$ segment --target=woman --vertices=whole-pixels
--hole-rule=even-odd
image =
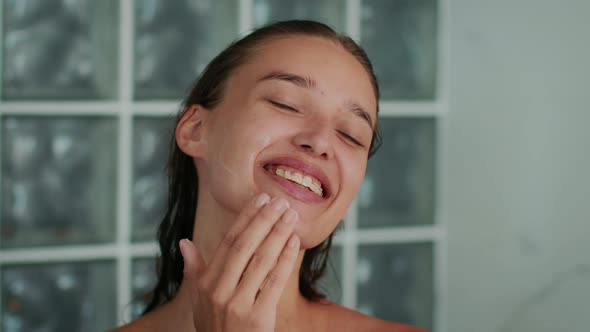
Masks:
[[[231,45],[210,63],[185,101],[177,122],[169,168],[170,187],[168,210],[159,230],[160,249],[159,280],[145,314],[119,331],[421,331],[415,328],[372,318],[325,300],[315,284],[324,271],[334,229],[345,215],[363,180],[369,156],[375,152],[379,141],[377,133],[378,86],[371,64],[362,49],[349,38],[338,34],[324,24],[308,21],[287,21],[261,28]]]

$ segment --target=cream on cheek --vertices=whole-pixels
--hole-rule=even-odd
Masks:
[[[263,136],[256,139],[256,144],[258,149],[261,150],[267,147],[270,143],[270,136],[268,135],[263,135]]]
[[[215,179],[219,182],[214,185],[222,186],[226,195],[231,193],[232,194],[252,196],[256,194],[250,186],[240,184],[245,181],[244,175],[239,175],[245,173],[240,169],[245,167],[245,165],[241,163],[237,163],[232,153],[229,140],[224,139],[221,143],[215,155],[215,161],[213,167],[216,167],[223,172]],[[247,165],[253,163],[254,153],[247,158]]]
[[[224,133],[232,133],[228,135],[222,135],[217,141],[219,142],[213,156],[213,161],[210,166],[216,169],[217,175],[212,178],[213,185],[218,186],[223,186],[223,189],[226,194],[253,196],[257,194],[252,180],[253,174],[250,175],[246,173],[255,169],[253,169],[257,154],[265,148],[270,145],[271,139],[269,135],[264,135],[256,138],[252,148],[247,149],[251,151],[246,152],[238,145],[242,143],[248,146],[248,144],[238,137],[230,136],[234,133],[245,133],[244,129],[238,125],[239,121],[236,121],[224,129]],[[248,138],[251,135],[243,135]]]

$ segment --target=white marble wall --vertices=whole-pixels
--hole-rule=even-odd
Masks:
[[[444,135],[442,213],[449,227],[448,332],[495,332],[590,331],[590,0],[553,1],[549,0],[450,0],[451,63],[450,82],[450,113]]]

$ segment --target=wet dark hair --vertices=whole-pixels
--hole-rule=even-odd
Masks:
[[[192,158],[181,151],[172,134],[171,150],[167,167],[169,189],[166,213],[159,227],[158,236],[160,255],[157,261],[158,282],[149,295],[147,305],[144,314],[171,300],[178,290],[183,277],[183,260],[178,246],[181,239],[192,238],[198,191],[198,177]],[[189,94],[183,102],[176,120],[176,125],[187,110],[193,105],[198,104],[209,110],[213,110],[222,100],[225,86],[232,73],[254,55],[258,46],[272,39],[294,36],[310,36],[322,38],[335,42],[353,55],[364,67],[373,86],[376,100],[379,100],[378,83],[371,64],[365,52],[350,38],[335,31],[322,23],[311,21],[293,20],[274,23],[257,29],[248,35],[234,42],[211,61],[199,77]],[[316,284],[326,269],[328,254],[331,247],[333,233],[327,239],[315,247],[306,250],[299,275],[299,288],[302,295],[310,301],[316,301],[325,297]],[[381,144],[377,125],[374,130],[368,157],[372,156]]]

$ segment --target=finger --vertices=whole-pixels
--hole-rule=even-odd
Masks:
[[[204,269],[206,265],[200,253],[194,244],[194,243],[187,239],[184,239],[179,242],[179,246],[183,260],[184,269],[183,270],[183,279],[191,279],[195,280],[198,276]]]
[[[299,252],[300,244],[299,236],[292,234],[284,248],[274,269],[269,273],[259,294],[254,304],[262,310],[276,308],[281,295],[292,272]]]
[[[263,207],[270,201],[270,195],[263,193],[254,198],[244,209],[240,214],[232,227],[228,231],[216,249],[213,256],[210,261],[208,270],[210,275],[213,280],[217,279],[223,271],[223,267],[226,263],[226,257],[236,239],[248,225],[260,210]]]
[[[282,251],[291,235],[298,216],[295,210],[289,209],[282,217],[280,222],[277,222],[270,233],[252,256],[238,284],[235,297],[238,302],[250,305],[254,303],[256,295],[270,271],[273,269]]]
[[[229,298],[233,293],[253,253],[268,234],[274,225],[280,218],[288,207],[288,202],[282,198],[274,200],[259,211],[250,224],[241,233],[235,240],[228,249],[223,270],[218,276],[218,289],[216,289],[220,298]]]
[[[206,266],[205,262],[195,245],[190,240],[184,239],[179,242],[179,247],[183,260],[183,275],[180,287],[188,289],[187,290],[192,293],[197,291],[199,279],[202,276]]]

